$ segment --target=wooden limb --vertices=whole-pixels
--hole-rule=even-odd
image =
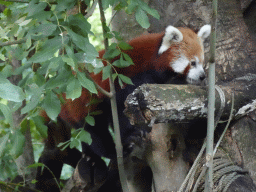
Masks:
[[[131,94],[127,98],[125,105],[126,106],[125,113],[130,120],[130,124],[150,124],[151,126],[155,123],[175,121],[176,122],[189,122],[192,120],[207,117],[207,91],[205,87],[190,85],[154,85],[146,84],[148,85],[143,85],[138,88]],[[237,79],[219,86],[224,93],[226,100],[225,107],[222,114],[221,119],[226,120],[228,119],[231,107],[232,93],[234,93],[235,105],[234,110],[236,114],[236,119],[255,109],[256,90],[256,77],[249,73],[248,75]],[[216,91],[216,96],[215,115],[219,112],[221,104],[221,100],[219,95]]]

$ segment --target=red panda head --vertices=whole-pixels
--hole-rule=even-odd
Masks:
[[[205,77],[205,73],[203,68],[204,60],[204,52],[203,41],[210,35],[211,29],[211,25],[205,25],[199,30],[197,34],[189,28],[176,28],[172,26],[168,26],[165,31],[160,48],[159,47],[158,53],[161,58],[161,54],[170,55],[169,63],[168,63],[172,70],[178,74],[183,75],[186,79],[187,83],[192,84],[200,84],[204,81]],[[173,54],[168,54],[170,52]]]

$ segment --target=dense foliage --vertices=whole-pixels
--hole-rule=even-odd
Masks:
[[[0,21],[0,140],[0,170],[1,174],[0,179],[13,178],[17,175],[15,159],[22,154],[25,141],[24,134],[29,124],[31,130],[36,156],[39,154],[37,143],[43,141],[42,138],[47,138],[47,128],[38,113],[44,109],[51,120],[55,121],[61,109],[61,105],[64,101],[60,93],[65,93],[67,99],[75,99],[81,96],[82,87],[86,88],[93,94],[97,94],[97,90],[94,83],[82,72],[85,70],[96,73],[103,72],[103,80],[109,78],[112,66],[121,67],[126,67],[132,64],[132,62],[128,55],[121,51],[132,48],[127,43],[123,42],[119,34],[110,30],[109,25],[104,25],[107,32],[107,38],[115,38],[117,43],[112,43],[109,48],[104,57],[107,60],[119,55],[121,59],[111,64],[104,66],[102,62],[98,57],[98,48],[103,48],[97,45],[102,44],[103,36],[99,37],[99,29],[100,19],[95,23],[95,18],[91,19],[91,23],[88,22],[88,16],[86,13],[94,10],[93,4],[93,0],[76,1],[78,0],[58,0],[54,1],[40,0],[36,0],[15,2],[9,1],[0,1],[1,6]],[[103,0],[103,6],[105,10],[110,7],[117,11],[123,9],[129,14],[135,14],[136,19],[141,26],[145,28],[149,27],[148,14],[149,14],[159,19],[158,13],[141,0]],[[81,140],[82,141],[90,142],[90,137],[82,128],[74,132],[74,137],[62,146],[78,147]],[[112,78],[117,79],[120,84],[127,83],[132,83],[129,78],[121,74],[113,73]],[[14,112],[21,108],[20,115],[24,116],[23,120],[17,125],[14,123],[13,116]],[[93,114],[86,116],[86,122],[93,125],[94,121]],[[101,42],[96,44],[96,47],[90,42],[89,35],[91,40]],[[18,82],[12,79],[17,76],[21,77]],[[97,34],[92,33],[92,28],[96,28]],[[18,61],[20,66],[13,66]],[[82,9],[87,7],[86,12]]]

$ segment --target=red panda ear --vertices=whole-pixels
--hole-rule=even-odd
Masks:
[[[162,43],[159,49],[158,54],[161,54],[166,51],[170,47],[172,42],[181,42],[183,40],[183,36],[181,32],[176,28],[172,26],[168,26],[165,31],[165,34],[162,40]]]
[[[197,33],[199,37],[201,37],[203,41],[210,35],[211,31],[211,26],[209,25],[205,25],[197,32],[199,33]]]

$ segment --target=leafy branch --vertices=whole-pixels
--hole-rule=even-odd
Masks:
[[[127,180],[124,168],[123,155],[123,149],[121,141],[119,123],[117,109],[116,97],[114,83],[112,77],[112,73],[110,73],[109,83],[110,85],[110,91],[113,95],[114,96],[110,98],[111,104],[112,114],[113,118],[113,122],[115,133],[116,150],[117,154],[117,158],[119,174],[122,187],[124,192],[128,192],[129,191],[128,187]],[[99,0],[99,5],[101,20],[103,32],[104,42],[105,50],[107,51],[109,47],[109,44],[107,36],[106,25],[106,19],[104,13],[102,4],[102,0]]]
[[[111,92],[109,92],[105,90],[99,85],[98,86],[97,82],[95,82],[93,78],[92,78],[89,73],[85,68],[83,71],[86,75],[86,77],[92,81],[96,87],[101,93],[105,95],[109,98],[112,98],[113,97],[113,93]]]

